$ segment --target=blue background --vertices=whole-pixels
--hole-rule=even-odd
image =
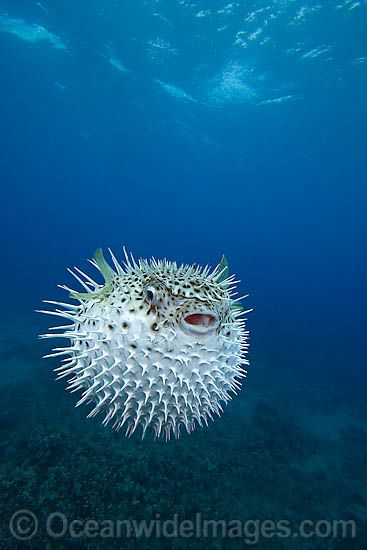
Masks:
[[[228,6],[228,2],[120,1],[9,2],[0,0],[0,140],[2,267],[0,274],[5,337],[24,329],[23,318],[29,333],[26,345],[35,358],[45,351],[33,338],[44,322],[31,313],[44,299],[65,298],[55,284],[71,282],[65,267],[77,265],[83,269],[96,248],[110,246],[119,257],[123,244],[138,257],[163,257],[185,263],[216,264],[224,252],[234,273],[241,279],[241,294],[250,293],[247,304],[255,310],[249,317],[251,336],[249,391],[258,377],[275,393],[291,401],[294,387],[310,391],[322,402],[334,391],[346,405],[364,399],[366,380],[366,182],[367,2],[312,2],[245,2]],[[34,23],[51,34],[37,40]],[[111,58],[118,59],[127,71],[111,66]],[[57,37],[65,47],[56,47],[51,37]],[[178,88],[188,95],[179,98]]]
[[[357,369],[362,359],[366,269],[365,240],[366,236],[365,199],[366,62],[356,63],[366,52],[366,4],[352,10],[326,5],[312,13],[297,25],[290,25],[302,5],[299,1],[284,7],[273,25],[270,43],[261,46],[250,40],[247,48],[231,45],[234,30],[248,28],[242,17],[253,10],[244,7],[224,16],[214,12],[224,6],[220,2],[208,3],[212,13],[204,17],[194,17],[200,10],[192,4],[127,2],[106,6],[104,2],[61,2],[44,10],[32,2],[2,3],[2,11],[29,24],[36,22],[66,41],[67,51],[55,49],[46,41],[28,44],[10,33],[1,33],[1,113],[2,233],[4,240],[2,286],[7,289],[2,300],[12,307],[35,306],[41,297],[53,297],[55,283],[63,281],[66,266],[83,263],[99,245],[119,251],[123,243],[137,255],[164,257],[186,262],[215,263],[224,251],[256,310],[251,319],[254,343],[253,354],[264,352],[280,363],[295,355],[309,367],[327,370]],[[219,105],[206,105],[208,82],[231,59],[264,75],[257,96],[233,102],[231,98]],[[161,35],[178,49],[178,54],[152,60],[147,53],[147,42]],[[199,99],[197,105],[168,96],[153,79],[175,84]],[[285,51],[302,43],[307,50],[325,43],[332,46],[329,52],[315,58],[303,59]],[[114,52],[132,72],[124,74],[112,67],[105,58],[106,44],[113,44]],[[257,104],[260,100],[285,96],[292,92],[297,99],[281,104]],[[276,1],[268,7],[277,14],[280,8]],[[221,22],[229,26],[224,32],[216,31]],[[173,24],[168,24],[153,13],[164,15]]]

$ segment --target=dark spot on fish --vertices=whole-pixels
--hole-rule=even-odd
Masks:
[[[131,346],[131,348],[136,349],[137,347],[138,346],[134,343],[132,343]]]
[[[123,328],[127,328],[128,327],[128,323],[127,322],[123,322],[122,325]]]
[[[113,330],[113,326],[110,324],[109,323],[108,328],[109,330]]]
[[[152,331],[158,331],[159,329],[157,323],[153,323],[151,326]]]

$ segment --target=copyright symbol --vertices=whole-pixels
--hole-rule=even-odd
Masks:
[[[27,541],[33,538],[37,532],[39,523],[37,518],[34,513],[28,510],[24,509],[15,512],[12,516],[9,523],[9,529],[11,534],[15,539],[23,541]]]

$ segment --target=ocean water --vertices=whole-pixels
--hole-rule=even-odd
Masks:
[[[367,0],[240,0],[108,0],[50,1],[0,0],[0,70],[1,286],[0,547],[45,549],[104,548],[230,549],[251,546],[278,550],[292,548],[367,549],[366,254]],[[66,300],[67,296],[57,284],[73,285],[66,268],[76,265],[91,274],[87,261],[98,247],[111,247],[121,259],[123,244],[138,257],[167,258],[178,262],[216,265],[224,253],[240,281],[239,293],[249,295],[250,367],[243,388],[213,423],[169,443],[133,434],[131,439],[102,426],[100,418],[86,419],[87,408],[74,408],[76,398],[65,391],[65,381],[54,381],[58,360],[43,360],[51,342],[37,339],[53,322],[33,311],[43,307],[42,299]]]

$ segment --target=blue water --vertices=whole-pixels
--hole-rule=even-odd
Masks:
[[[184,520],[199,512],[209,519],[331,519],[355,520],[359,534],[354,539],[260,539],[259,548],[364,548],[367,511],[367,464],[365,343],[367,262],[366,253],[367,1],[275,0],[245,2],[156,0],[33,2],[0,0],[0,136],[2,267],[0,277],[2,292],[2,455],[0,512],[4,521],[0,534],[8,549],[20,544],[9,532],[9,519],[19,508],[34,511],[43,527],[49,513],[60,510],[70,519],[149,518],[157,512],[169,520],[175,512]],[[65,299],[57,283],[71,284],[66,268],[76,264],[84,270],[97,247],[110,247],[121,257],[122,244],[139,257],[163,257],[185,263],[216,264],[225,252],[232,270],[241,278],[240,293],[248,293],[251,366],[245,388],[213,426],[167,445],[118,437],[72,406],[74,402],[53,379],[54,364],[41,362],[48,346],[35,338],[48,324],[34,313],[44,299]],[[204,540],[141,540],[141,547],[188,548],[232,548],[244,541],[210,537]],[[31,541],[35,548],[87,547],[88,540],[65,537],[54,542],[42,528]],[[98,538],[89,547],[134,547],[135,541]]]

